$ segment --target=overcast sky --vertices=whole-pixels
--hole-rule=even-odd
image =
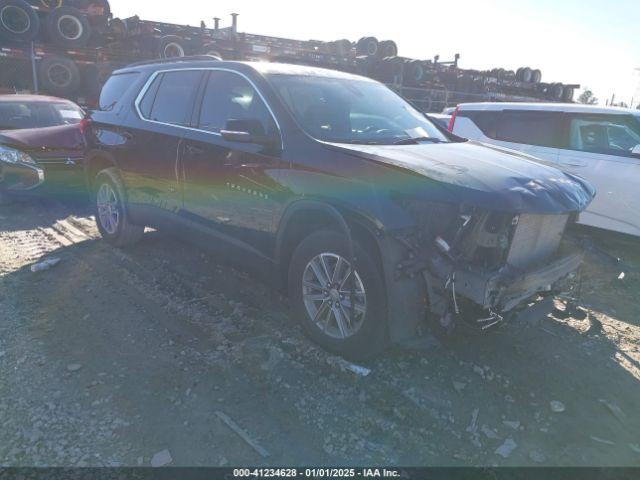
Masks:
[[[499,67],[514,69],[523,66],[542,69],[544,81],[559,81],[565,83],[577,83],[592,89],[603,104],[615,92],[617,99],[629,103],[632,97],[640,95],[638,88],[640,77],[634,68],[640,67],[640,0],[474,0],[428,1],[334,0],[308,1],[274,0],[267,1],[227,0],[111,0],[113,15],[124,18],[137,14],[144,19],[196,25],[203,19],[210,26],[215,15],[223,19],[222,27],[230,25],[230,13],[239,12],[239,31],[300,39],[334,40],[344,38],[355,40],[363,36],[375,36],[379,39],[393,39],[398,43],[399,55],[427,59],[439,53],[443,60],[451,59],[455,53],[461,53],[461,67],[483,69]]]

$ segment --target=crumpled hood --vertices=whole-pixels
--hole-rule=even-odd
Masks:
[[[83,151],[85,147],[85,140],[81,128],[79,124],[32,129],[22,129],[16,130],[0,131],[0,144],[9,146],[27,152]]]
[[[397,168],[430,180],[422,190],[426,198],[430,196],[429,190],[437,191],[435,200],[467,204],[494,210],[518,213],[562,213],[583,211],[595,196],[595,188],[582,178],[561,171],[551,166],[533,162],[531,156],[498,147],[468,141],[459,143],[405,145],[401,146],[336,144],[331,144],[330,148],[337,148],[346,153]],[[437,182],[439,188],[433,188],[433,181]]]

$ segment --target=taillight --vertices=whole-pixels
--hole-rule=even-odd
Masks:
[[[453,133],[455,123],[457,115],[460,109],[460,106],[457,106],[452,115],[448,126],[448,131],[452,133]]]
[[[91,123],[90,120],[85,118],[80,121],[79,126],[81,134],[83,134],[84,135],[90,124]]]

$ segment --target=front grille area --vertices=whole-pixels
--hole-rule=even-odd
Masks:
[[[524,214],[519,216],[519,221],[513,236],[507,260],[508,264],[518,268],[526,268],[546,259],[555,253],[558,249],[568,222],[569,215],[546,215]]]

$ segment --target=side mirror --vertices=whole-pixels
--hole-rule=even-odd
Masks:
[[[278,144],[277,137],[266,135],[263,124],[260,120],[254,119],[237,120],[233,119],[226,122],[226,127],[219,132],[225,140],[233,142],[256,144],[266,146],[274,146]]]
[[[640,144],[632,148],[631,153],[632,156],[640,158]]]

